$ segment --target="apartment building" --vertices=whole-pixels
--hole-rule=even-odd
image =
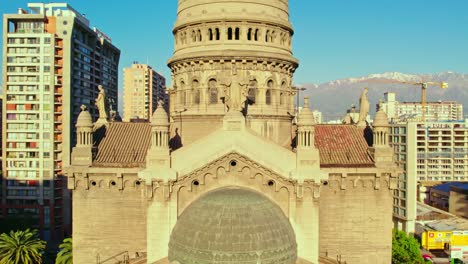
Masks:
[[[144,120],[149,121],[157,106],[158,100],[162,100],[167,103],[165,87],[165,78],[154,70],[152,67],[146,64],[141,64],[134,62],[131,67],[124,68],[124,115],[123,120],[127,122],[134,120]]]
[[[404,172],[400,178],[399,189],[395,191],[394,200],[394,212],[395,222],[398,227],[409,232],[413,232],[416,215],[416,203],[418,199],[424,199],[426,187],[433,185],[438,182],[463,181],[468,182],[468,122],[423,122],[408,120],[408,122],[394,123],[391,126],[390,142],[394,149],[395,153],[395,159]]]
[[[4,120],[3,125],[3,195],[0,216],[28,214],[38,220],[37,226],[45,240],[59,240],[65,235],[70,234],[71,224],[70,198],[63,175],[63,168],[69,165],[71,149],[76,143],[75,123],[82,104],[90,106],[90,111],[95,119],[99,112],[93,103],[98,94],[97,85],[103,85],[107,95],[109,108],[117,109],[118,67],[120,52],[112,43],[110,38],[96,28],[90,28],[90,21],[66,3],[28,3],[28,10],[20,8],[17,14],[5,14],[3,20],[3,77],[4,83],[3,92],[4,100],[2,116]]]
[[[400,102],[396,100],[396,94],[388,92],[384,94],[384,100],[381,104],[389,119],[390,120],[399,121],[403,121],[407,119],[422,118],[422,106],[420,102]],[[463,104],[453,101],[439,101],[437,102],[428,102],[426,106],[425,120],[428,121],[447,121],[445,120],[459,121],[464,119],[463,114]]]

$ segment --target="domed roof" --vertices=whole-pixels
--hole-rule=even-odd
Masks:
[[[215,191],[203,196],[186,208],[178,220],[172,232],[169,244],[169,262],[177,261],[184,264],[207,263],[268,263],[289,264],[296,263],[297,255],[297,246],[294,231],[289,221],[279,207],[263,195],[249,190],[234,188],[226,188]]]
[[[232,3],[238,5],[242,5],[246,8],[251,7],[248,5],[261,5],[273,7],[280,10],[288,12],[289,3],[288,5],[289,0],[179,0],[178,3],[179,8],[179,12],[183,11],[186,8],[190,8],[194,6],[198,6],[203,5],[205,6],[210,5],[222,5],[227,6]]]
[[[85,105],[82,105],[81,108],[82,111],[80,113],[77,119],[76,127],[77,126],[93,126],[93,123],[92,118],[90,114],[87,110]]]
[[[153,114],[152,118],[151,119],[151,124],[161,126],[168,126],[169,124],[167,112],[165,111],[162,100],[158,101],[158,105],[157,108]]]
[[[385,112],[381,109],[375,114],[375,115],[373,123],[374,128],[375,127],[389,127],[388,118]]]
[[[309,125],[314,125],[316,124],[314,115],[312,111],[310,111],[309,106],[309,99],[306,95],[306,97],[304,97],[304,106],[300,113],[299,112],[298,121],[298,125],[304,125],[302,126]]]

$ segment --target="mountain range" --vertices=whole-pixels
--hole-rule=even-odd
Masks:
[[[442,89],[437,85],[430,85],[427,89],[427,102],[443,100],[441,101],[456,101],[468,106],[468,74],[465,74],[447,71],[433,74],[407,74],[396,72],[389,72],[378,74],[372,74],[362,77],[336,80],[321,84],[306,83],[299,86],[307,89],[300,93],[300,97],[309,96],[310,100],[310,108],[318,110],[322,112],[325,121],[339,119],[343,118],[347,110],[354,104],[359,109],[359,99],[363,89],[368,86],[368,98],[371,105],[371,116],[375,113],[377,104],[379,100],[384,99],[384,92],[396,92],[396,101],[405,102],[421,102],[421,85],[405,84],[401,82],[411,83],[432,82],[440,83],[443,82],[448,83],[448,89]]]

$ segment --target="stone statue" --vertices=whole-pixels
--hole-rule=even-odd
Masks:
[[[245,77],[238,75],[235,66],[233,68],[231,76],[225,76],[221,77],[221,81],[220,85],[223,86],[222,95],[219,97],[224,98],[224,103],[226,106],[228,112],[235,111],[242,111],[244,107],[244,104],[247,99],[248,93],[248,87],[250,80],[250,76]]]
[[[99,85],[98,87],[99,93],[97,98],[95,101],[97,107],[99,111],[99,119],[107,119],[107,114],[105,108],[105,99],[106,95],[102,85]]]
[[[370,106],[367,96],[368,90],[367,86],[363,91],[361,95],[359,103],[360,103],[360,107],[358,124],[365,125],[366,123],[366,119],[369,112]]]

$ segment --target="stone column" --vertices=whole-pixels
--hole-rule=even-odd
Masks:
[[[312,263],[318,263],[319,253],[319,204],[313,197],[313,193],[310,191],[305,191],[303,198],[296,200],[294,214],[291,215],[291,222],[295,231],[298,248],[298,257],[303,259]]]
[[[177,220],[177,203],[176,199],[170,199],[169,201],[165,201],[159,194],[148,208],[147,217],[147,263],[153,263],[168,256],[168,246],[172,230]]]

